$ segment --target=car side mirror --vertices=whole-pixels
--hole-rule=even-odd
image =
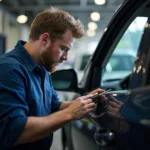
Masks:
[[[55,90],[61,91],[76,92],[77,92],[78,88],[77,74],[76,73],[74,69],[68,69],[64,70],[59,70],[55,72],[51,73],[51,76],[53,84]]]

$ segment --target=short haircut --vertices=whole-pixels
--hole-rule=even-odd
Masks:
[[[43,11],[36,16],[32,23],[30,28],[30,32],[29,39],[34,41],[39,39],[39,36],[43,33],[48,32],[50,35],[51,40],[53,41],[57,39],[62,38],[64,34],[68,29],[71,31],[72,31],[73,37],[77,39],[83,37],[85,33],[83,24],[77,18],[77,20],[67,12],[56,8],[54,7],[50,7],[50,8]]]

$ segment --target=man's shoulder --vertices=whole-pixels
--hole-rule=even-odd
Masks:
[[[27,76],[26,75],[23,67],[20,65],[16,63],[10,64],[12,63],[8,63],[4,62],[6,63],[0,63],[0,71],[1,69],[0,78],[0,83],[10,83],[14,81],[14,80],[17,81],[21,81],[25,80]]]
[[[13,52],[9,52],[5,54],[0,56],[0,66],[1,74],[7,74],[15,71],[16,72],[21,72],[19,73],[23,72],[24,68],[21,62],[22,61],[18,61],[20,60],[13,54],[15,52],[11,51]]]
[[[15,49],[11,51],[0,56],[0,66],[3,65],[10,65],[11,66],[17,64],[15,65],[19,64],[17,65],[21,64],[21,62],[15,53]]]

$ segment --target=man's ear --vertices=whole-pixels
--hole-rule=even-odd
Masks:
[[[49,33],[44,33],[42,34],[41,34],[39,39],[42,45],[46,45],[47,43],[52,42],[50,40]]]

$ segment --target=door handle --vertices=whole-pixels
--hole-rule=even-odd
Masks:
[[[101,146],[107,146],[114,145],[116,142],[116,136],[115,132],[108,129],[98,129],[95,133],[94,137],[97,144]]]

